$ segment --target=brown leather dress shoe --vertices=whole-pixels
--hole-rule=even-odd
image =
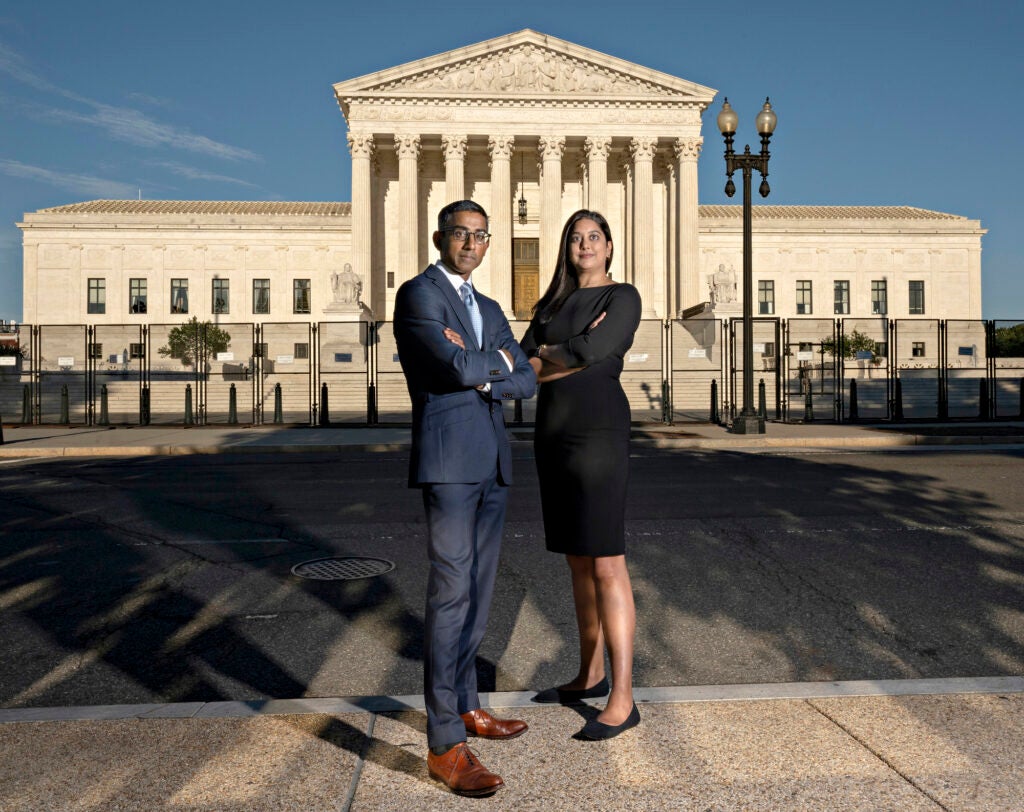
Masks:
[[[465,724],[467,735],[490,739],[509,739],[517,737],[526,731],[528,726],[525,722],[518,720],[508,720],[498,719],[482,709],[476,709],[460,715]]]
[[[475,755],[465,743],[461,741],[442,755],[438,756],[428,751],[427,762],[430,776],[446,785],[456,794],[473,797],[491,795],[504,786],[502,778],[488,770],[479,761]]]

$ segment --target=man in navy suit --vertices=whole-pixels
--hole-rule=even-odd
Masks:
[[[422,490],[428,530],[429,570],[426,605],[424,678],[430,774],[460,795],[490,795],[503,786],[502,778],[486,769],[466,745],[467,735],[504,739],[520,735],[528,727],[522,721],[498,719],[479,707],[474,660],[486,626],[498,561],[508,488],[512,480],[510,448],[501,407],[505,401],[533,396],[536,377],[497,302],[472,289],[471,275],[486,255],[489,239],[487,214],[478,204],[464,200],[443,207],[433,239],[441,259],[398,289],[394,314],[394,329],[400,360],[412,400],[413,420],[409,484]]]

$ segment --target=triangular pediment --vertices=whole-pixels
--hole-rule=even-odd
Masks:
[[[336,84],[335,93],[344,111],[350,102],[359,99],[388,99],[432,97],[505,100],[512,97],[525,101],[536,99],[550,100],[561,98],[578,102],[582,100],[643,99],[694,105],[703,110],[715,96],[715,90],[662,73],[559,39],[526,29],[519,32]]]

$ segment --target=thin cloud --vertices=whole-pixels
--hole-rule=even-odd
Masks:
[[[173,162],[157,162],[147,162],[147,165],[165,169],[179,176],[192,180],[208,181],[233,184],[254,189],[260,189],[258,185],[248,181],[225,175],[207,172],[193,167]]]
[[[98,128],[116,140],[148,148],[167,147],[233,161],[262,161],[261,157],[252,151],[222,143],[192,132],[185,128],[157,121],[138,110],[101,103],[55,85],[37,74],[22,56],[0,42],[0,71],[41,92],[60,96],[78,104],[91,108],[91,112],[80,112],[36,103],[32,105],[43,118],[53,121],[81,124]]]
[[[86,175],[59,172],[22,163],[14,160],[0,159],[0,172],[9,176],[32,180],[54,186],[61,189],[93,198],[110,199],[124,199],[134,197],[138,189],[133,185],[107,179]]]
[[[169,99],[152,96],[148,94],[137,92],[131,92],[126,97],[129,101],[142,103],[150,106],[171,108],[175,106],[175,102]]]
[[[233,161],[261,161],[260,157],[253,152],[218,142],[187,130],[158,122],[139,111],[128,108],[121,108],[93,102],[94,113],[81,113],[63,109],[51,108],[44,110],[44,116],[51,120],[82,124],[103,130],[113,139],[149,148],[164,146]]]

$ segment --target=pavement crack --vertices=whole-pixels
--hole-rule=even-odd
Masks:
[[[953,812],[950,808],[943,803],[911,776],[902,770],[881,752],[867,741],[859,736],[852,730],[822,708],[817,705],[813,700],[805,700],[806,704],[821,715],[871,754],[893,772],[945,812]]]
[[[349,788],[342,806],[342,812],[350,812],[354,801],[365,762],[367,753],[372,743],[377,713],[370,713],[366,732],[360,749],[356,759]]]

